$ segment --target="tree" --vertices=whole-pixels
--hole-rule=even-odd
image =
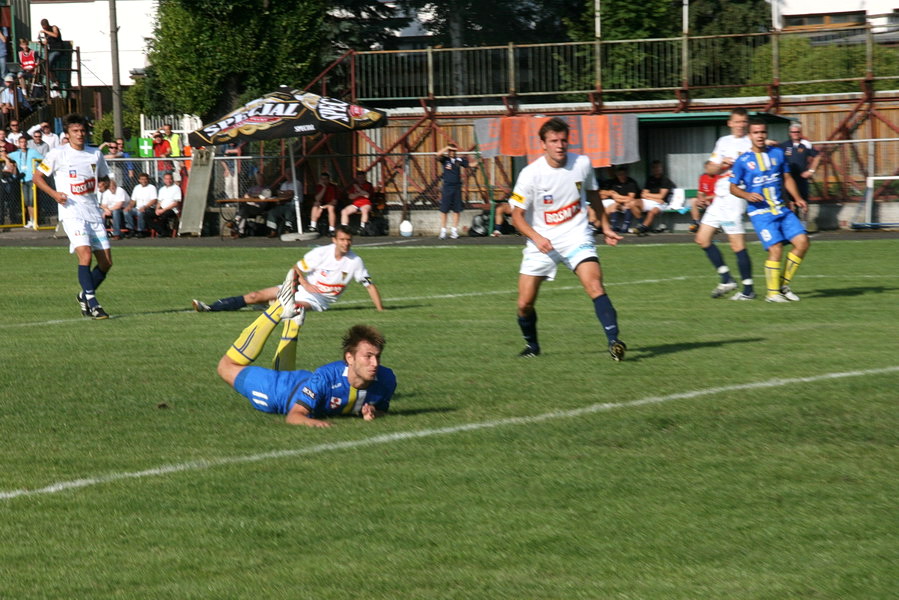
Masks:
[[[325,56],[334,59],[351,49],[357,50],[384,49],[395,36],[396,31],[400,30],[412,20],[403,14],[402,10],[392,3],[381,2],[377,0],[334,0],[329,3],[323,22],[324,37],[329,47],[325,47]]]
[[[568,33],[560,24],[563,19],[577,19],[580,10],[574,2],[560,0],[495,0],[488,2],[481,0],[458,0],[454,2],[434,2],[426,0],[400,0],[399,4],[411,13],[425,9],[433,15],[433,19],[424,24],[434,35],[434,43],[452,47],[504,45],[510,42],[520,44],[561,42],[568,41]]]
[[[319,0],[160,0],[153,40],[150,45],[149,58],[154,70],[148,81],[170,104],[175,111],[196,114],[206,121],[231,110],[241,102],[276,89],[281,84],[299,86],[313,77],[318,67],[322,41],[323,8]]]

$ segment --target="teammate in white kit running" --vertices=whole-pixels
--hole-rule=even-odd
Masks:
[[[70,240],[70,253],[76,254],[78,262],[78,280],[82,290],[76,295],[83,316],[89,316],[96,320],[109,318],[97,300],[95,294],[96,290],[104,280],[112,266],[110,246],[96,192],[98,178],[110,174],[101,150],[85,147],[86,121],[82,116],[71,114],[64,117],[64,128],[69,140],[68,144],[50,150],[35,170],[33,180],[36,186],[59,204],[59,217]],[[46,178],[53,176],[55,190],[49,183]],[[92,254],[98,263],[92,270]]]
[[[519,357],[534,357],[540,354],[537,332],[536,298],[543,280],[554,280],[558,264],[562,263],[576,274],[593,303],[596,314],[605,332],[613,360],[619,361],[624,357],[626,346],[618,337],[617,314],[603,286],[601,269],[588,219],[588,202],[599,206],[598,186],[589,157],[568,153],[569,126],[560,118],[551,118],[539,129],[544,155],[521,170],[509,202],[512,208],[512,223],[520,233],[528,238],[521,263],[518,290],[518,322],[527,345]],[[607,244],[614,246],[622,238],[611,229],[605,210],[595,211],[600,217],[602,230]]]
[[[738,287],[725,263],[720,251],[713,241],[713,235],[721,228],[728,237],[730,245],[736,256],[743,289],[732,296],[731,300],[750,300],[755,298],[753,286],[751,260],[745,245],[745,231],[743,220],[746,204],[744,200],[731,194],[729,180],[731,166],[741,154],[750,151],[752,143],[747,135],[748,115],[746,110],[738,107],[732,110],[727,124],[732,134],[719,138],[709,159],[713,170],[717,165],[717,172],[711,173],[720,176],[716,183],[714,200],[706,209],[695,237],[696,243],[703,249],[720,276],[720,282],[711,293],[712,298],[723,297]]]

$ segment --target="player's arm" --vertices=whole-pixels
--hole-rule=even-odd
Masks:
[[[379,291],[375,285],[371,282],[367,280],[367,283],[364,283],[366,289],[377,311],[382,312],[384,311],[384,307],[382,301]]]
[[[808,207],[807,202],[803,199],[793,178],[792,173],[785,172],[784,181],[784,186],[789,193],[798,208],[805,211]]]
[[[322,428],[327,428],[331,426],[329,422],[319,419],[311,418],[311,413],[308,407],[298,402],[290,409],[285,418],[285,423],[292,425],[301,425],[309,427]]]
[[[539,250],[544,253],[548,253],[553,250],[553,245],[549,240],[538,233],[530,225],[525,218],[525,210],[518,206],[512,205],[512,211],[511,220],[514,227],[523,235],[532,241]]]
[[[42,191],[51,197],[59,204],[64,205],[67,201],[67,195],[63,192],[56,191],[46,180],[44,173],[39,169],[35,169],[33,176],[33,180],[38,189]]]
[[[362,406],[361,412],[362,416],[365,421],[369,421],[386,416],[388,413],[385,411],[379,409],[373,404],[367,403]]]
[[[623,238],[619,234],[612,230],[608,216],[601,203],[600,194],[598,190],[586,190],[586,196],[588,204],[591,208],[595,206],[598,208],[593,208],[593,213],[596,215],[599,222],[599,228],[602,230],[606,244],[614,247]]]

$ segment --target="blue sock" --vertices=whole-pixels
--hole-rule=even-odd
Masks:
[[[536,311],[532,311],[529,315],[518,317],[518,323],[524,339],[529,347],[535,350],[539,351],[539,346],[537,338],[537,316]]]
[[[630,228],[631,222],[633,215],[629,210],[624,212],[624,218],[623,229],[625,230],[629,230]]]
[[[743,289],[744,294],[749,295],[753,293],[752,269],[751,264],[751,260],[747,250],[744,247],[744,249],[736,253],[737,264],[744,288]]]
[[[92,281],[94,290],[96,290],[106,278],[107,273],[103,271],[97,265],[91,272]]]
[[[617,320],[617,314],[607,294],[603,294],[593,299],[595,312],[602,325],[607,338],[610,343],[618,339],[619,330]]]
[[[717,247],[714,243],[703,249],[712,263],[716,268],[721,277],[722,283],[728,283],[732,281],[732,277],[728,268],[725,264],[722,255]]]
[[[243,296],[235,296],[233,297],[223,298],[218,300],[210,306],[210,311],[234,311],[243,308],[247,305]]]
[[[82,294],[91,309],[99,305],[95,297],[95,289],[89,265],[78,265],[78,279],[82,289]]]

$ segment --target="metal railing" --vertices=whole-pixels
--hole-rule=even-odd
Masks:
[[[568,101],[593,93],[617,95],[639,93],[648,98],[665,97],[675,90],[691,90],[712,94],[728,88],[736,95],[757,95],[768,86],[777,85],[798,92],[815,92],[841,86],[856,92],[859,82],[899,79],[899,50],[888,39],[892,31],[875,33],[871,25],[861,27],[712,36],[685,36],[676,38],[519,45],[467,48],[430,48],[419,50],[355,52],[352,56],[356,98],[360,101],[406,101],[428,98],[453,100],[518,96],[540,96]]]

